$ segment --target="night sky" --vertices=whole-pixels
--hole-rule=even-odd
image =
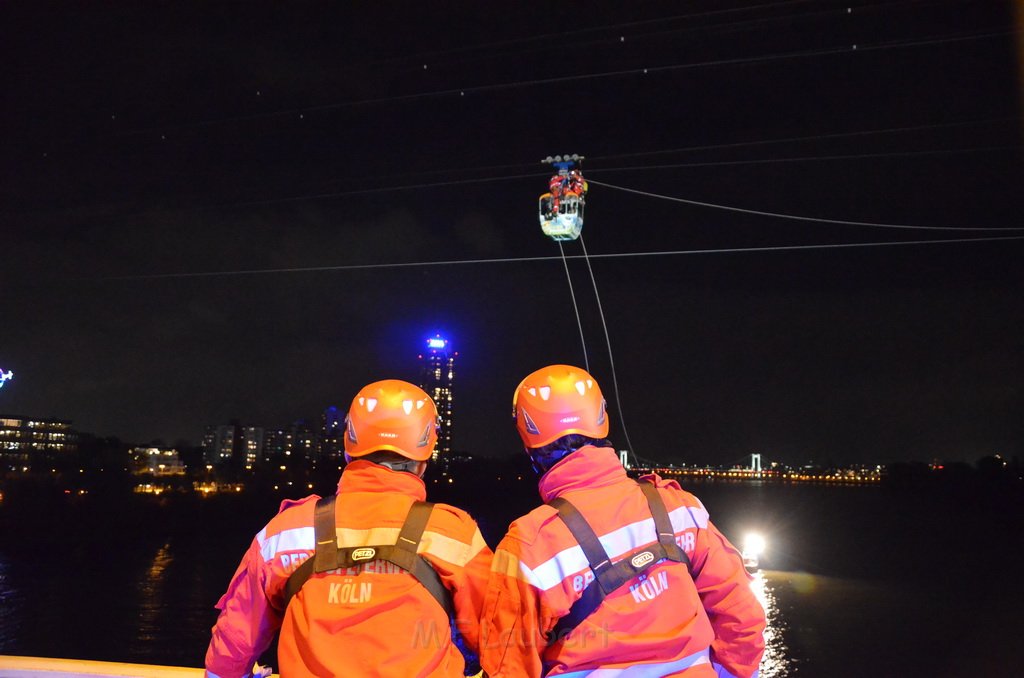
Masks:
[[[445,3],[198,3],[0,3],[0,173],[0,368],[16,373],[0,392],[0,413],[71,419],[78,430],[135,441],[198,442],[206,425],[238,421],[273,428],[349,402],[359,386],[382,377],[417,379],[417,352],[427,336],[445,332],[458,352],[455,445],[477,455],[513,454],[520,446],[510,419],[512,391],[524,375],[550,362],[585,363],[560,247],[539,231],[536,200],[548,183],[544,156],[578,152],[591,184],[583,232],[600,304],[579,241],[564,244],[591,370],[603,386],[613,413],[611,437],[648,460],[728,464],[754,452],[789,463],[961,459],[1024,454],[1024,271],[1024,177],[1020,66],[1022,13],[1011,2],[921,1],[890,2]]]

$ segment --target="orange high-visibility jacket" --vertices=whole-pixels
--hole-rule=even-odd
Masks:
[[[583,677],[596,670],[630,669],[629,677],[756,676],[764,646],[765,612],[754,594],[739,553],[709,521],[707,511],[696,497],[682,490],[676,482],[652,476],[671,519],[677,542],[691,559],[692,577],[685,564],[663,560],[606,597],[600,606],[568,635],[549,644],[545,637],[595,578],[582,550],[555,509],[545,504],[514,522],[495,552],[482,625],[481,664],[491,678],[517,678],[546,676]],[[639,485],[627,476],[613,450],[587,446],[562,460],[542,477],[539,490],[545,503],[560,496],[572,503],[591,526],[614,563],[658,541],[651,511]]]
[[[206,656],[206,670],[210,676],[231,677],[247,675],[280,628],[277,654],[282,676],[462,677],[465,664],[461,653],[452,642],[449,621],[442,607],[412,575],[383,560],[373,560],[354,567],[313,574],[284,610],[286,581],[293,570],[315,552],[314,520],[315,495],[295,502],[285,500],[279,513],[256,536],[217,606],[221,611]],[[344,547],[395,544],[412,502],[426,498],[424,482],[411,473],[400,472],[366,461],[353,461],[346,467],[339,482],[336,506],[338,544]],[[492,555],[473,519],[465,511],[443,504],[435,504],[417,552],[428,560],[452,594],[458,626],[471,650],[479,644],[479,621]]]

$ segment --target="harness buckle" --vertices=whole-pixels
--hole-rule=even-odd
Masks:
[[[650,551],[644,551],[632,557],[630,561],[634,568],[639,569],[652,562],[655,558],[654,554]]]

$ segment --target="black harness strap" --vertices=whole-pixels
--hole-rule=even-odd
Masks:
[[[685,564],[689,571],[690,561],[685,552],[678,546],[668,513],[663,501],[653,484],[645,481],[639,481],[640,488],[643,492],[652,514],[659,542],[614,565],[596,534],[586,520],[570,502],[562,498],[556,498],[550,502],[581,547],[596,578],[571,607],[567,615],[561,618],[547,635],[548,642],[553,643],[565,639],[581,622],[592,614],[606,597],[654,565],[665,559]]]
[[[316,549],[314,557],[314,571],[318,573],[333,569],[334,554],[337,548],[337,542],[335,512],[336,495],[331,495],[327,497],[319,499],[315,505],[314,524],[316,543]]]
[[[314,529],[316,545],[314,555],[302,562],[298,568],[293,571],[286,583],[284,609],[288,606],[291,600],[314,572],[321,572],[333,569],[328,563],[333,563],[334,553],[337,548],[337,542],[335,520],[335,503],[336,495],[331,495],[317,500],[315,505],[314,522]]]
[[[353,567],[371,560],[385,560],[407,571],[422,585],[441,606],[450,620],[454,618],[454,606],[450,593],[428,561],[416,552],[434,505],[427,502],[413,502],[399,535],[397,543],[389,545],[354,547],[341,547],[337,545],[335,514],[335,494],[317,500],[314,517],[314,529],[316,537],[316,553],[299,566],[290,576],[286,584],[285,608],[313,573],[321,573],[336,569]]]
[[[637,481],[646,498],[650,507],[658,536],[659,543],[671,560],[685,563],[689,571],[691,564],[689,558],[685,552],[678,544],[675,539],[675,532],[662,497],[653,483],[646,481]]]

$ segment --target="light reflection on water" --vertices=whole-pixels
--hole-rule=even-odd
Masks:
[[[138,593],[137,631],[132,650],[141,651],[140,661],[148,659],[145,648],[151,648],[167,642],[169,608],[183,604],[187,607],[195,606],[198,611],[206,612],[210,606],[207,601],[175,601],[167,599],[170,594],[168,573],[175,562],[170,540],[157,549],[146,567],[140,571],[134,589]],[[786,678],[795,670],[794,661],[788,657],[784,636],[790,625],[781,613],[775,593],[776,585],[764,571],[753,573],[752,590],[766,611],[765,650],[760,669],[761,678]],[[8,563],[0,556],[0,627],[0,648],[17,646],[19,612],[23,607],[23,597],[11,582]],[[181,597],[191,599],[195,592],[194,588]],[[206,627],[201,621],[200,629]]]
[[[950,512],[948,495],[784,486],[708,485],[701,498],[717,508],[722,524],[742,535],[751,515],[759,517],[757,528],[773,536],[772,568],[754,575],[752,586],[767,613],[766,649],[760,675],[768,678],[810,675],[827,677],[1017,675],[1020,661],[1013,643],[991,643],[1020,627],[1021,578],[998,564],[1008,562],[1008,545],[1022,542],[1024,510],[1009,511],[986,494],[974,498],[967,510]],[[27,503],[20,508],[5,501],[0,512],[0,654],[63,657],[200,667],[218,611],[213,609],[259,524],[265,502],[234,497],[211,503],[180,499],[162,504],[133,499],[128,510],[114,502]],[[978,530],[970,558],[950,558],[935,568],[934,555],[947,547],[949,535]],[[500,523],[504,515],[493,507],[480,515]],[[250,524],[240,525],[239,517],[258,513]],[[867,559],[863,554],[879,552],[885,557]],[[979,562],[985,568],[983,580],[977,578]]]
[[[784,638],[784,633],[789,626],[780,611],[773,586],[762,569],[753,574],[751,587],[757,598],[762,605],[766,612],[767,624],[764,635],[765,643],[765,651],[761,662],[759,675],[763,678],[782,678],[789,676],[794,663],[787,657],[787,649]]]
[[[166,571],[173,561],[170,551],[170,542],[165,542],[154,556],[151,563],[140,579],[137,588],[140,594],[139,609],[139,641],[148,642],[159,640],[165,630],[161,621],[161,616],[164,611],[164,591],[166,583]]]

